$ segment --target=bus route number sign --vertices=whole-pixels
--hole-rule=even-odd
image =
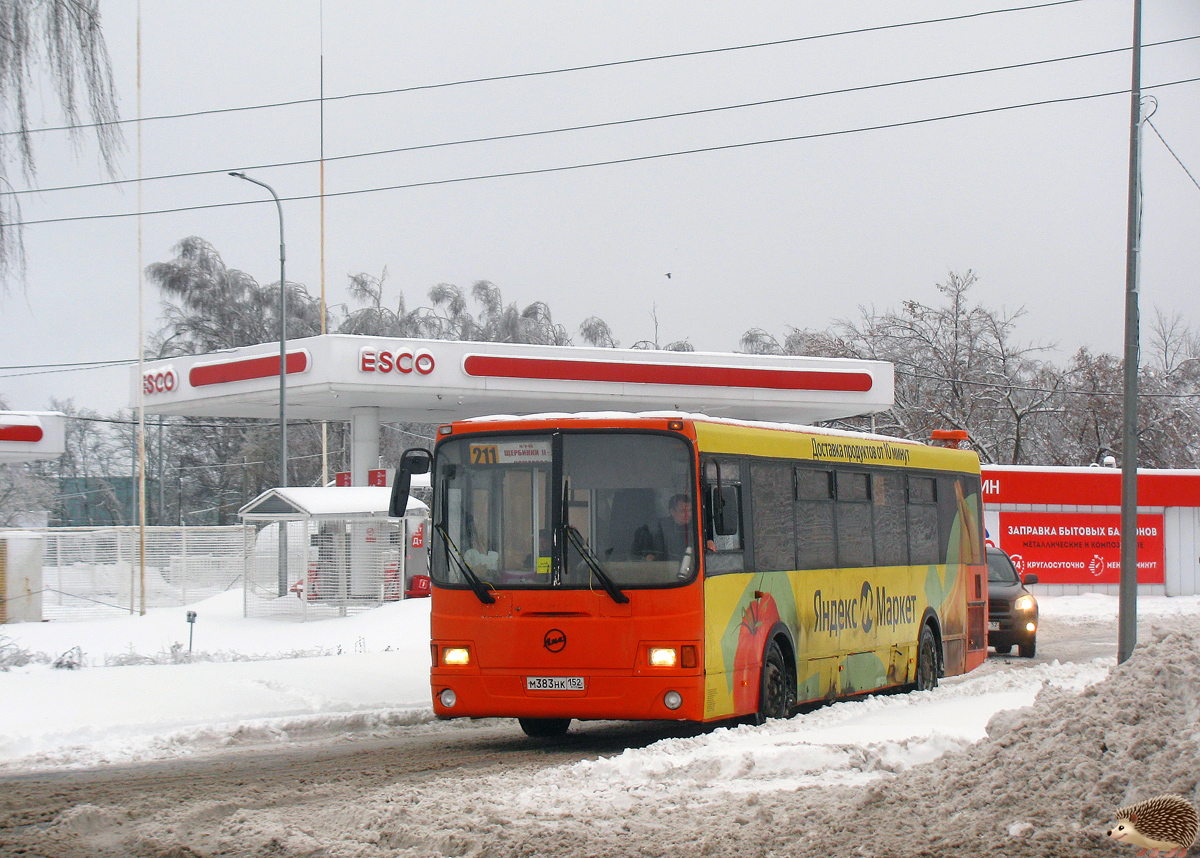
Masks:
[[[498,452],[497,445],[470,445],[470,454],[471,464],[476,465],[489,465],[498,463]]]
[[[471,444],[469,448],[470,461],[472,465],[480,466],[497,465],[510,465],[528,463],[549,464],[552,458],[552,451],[550,441],[536,441],[500,442],[493,444]]]

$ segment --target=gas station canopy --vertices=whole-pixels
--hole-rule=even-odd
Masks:
[[[327,335],[289,341],[286,356],[288,418],[346,420],[358,408],[377,408],[381,420],[434,423],[495,414],[520,414],[550,411],[643,410],[677,410],[748,419],[812,422],[883,410],[893,405],[893,371],[890,363],[829,358],[585,348]],[[270,343],[197,356],[187,356],[146,363],[141,381],[147,414],[265,418],[278,417],[279,345]],[[132,403],[136,406],[138,377],[134,370]]]
[[[441,423],[486,415],[594,411],[678,411],[744,419],[809,423],[885,410],[894,403],[893,366],[887,362],[813,357],[586,348],[335,335],[289,340],[286,354],[287,418],[352,421],[352,483],[365,486],[367,469],[378,468],[379,422]],[[132,373],[132,401],[136,407],[140,385],[147,415],[278,418],[280,358],[277,342],[197,356],[186,356],[145,363],[142,375]]]
[[[65,416],[58,412],[18,412],[0,411],[0,464],[59,458],[65,451]]]

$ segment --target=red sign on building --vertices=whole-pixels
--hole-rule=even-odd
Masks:
[[[1019,572],[1036,574],[1040,584],[1072,583],[1118,584],[1120,580],[1120,557],[1121,531],[1120,514],[999,512],[1000,530],[999,546],[1011,556]],[[1138,542],[1138,582],[1144,584],[1164,584],[1164,517],[1160,513],[1137,516]]]

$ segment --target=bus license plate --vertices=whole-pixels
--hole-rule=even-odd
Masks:
[[[988,621],[988,631],[996,631],[1000,630],[1000,621]]]
[[[526,676],[527,691],[585,691],[584,677],[560,677],[538,676]]]

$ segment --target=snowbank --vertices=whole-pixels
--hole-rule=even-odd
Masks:
[[[308,624],[241,617],[241,593],[226,593],[185,608],[155,609],[145,615],[114,619],[0,626],[0,636],[43,661],[0,672],[0,772],[160,759],[228,746],[368,732],[432,720],[428,683],[429,599],[407,600],[353,616]],[[81,670],[53,669],[49,663],[76,646],[82,651]],[[189,662],[187,610],[197,611],[192,655]]]

